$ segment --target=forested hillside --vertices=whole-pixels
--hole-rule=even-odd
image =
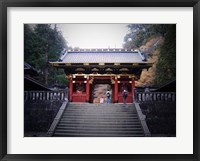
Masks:
[[[124,38],[124,42],[125,42],[123,46],[125,49],[140,49],[140,50],[148,55],[148,61],[153,62],[155,62],[153,66],[147,71],[148,70],[143,70],[140,79],[136,82],[136,86],[159,86],[176,79],[176,25],[170,24],[171,25],[163,24],[155,24],[151,25],[145,24],[129,24],[127,27],[129,28],[129,32]]]

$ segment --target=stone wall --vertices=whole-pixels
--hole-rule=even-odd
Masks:
[[[139,103],[143,114],[146,116],[146,122],[152,136],[171,136],[175,137],[176,135],[176,102],[156,101],[154,102],[141,102]]]
[[[35,136],[45,136],[53,121],[63,102],[63,100],[26,100],[24,104],[24,135],[25,137],[30,136],[30,137]]]

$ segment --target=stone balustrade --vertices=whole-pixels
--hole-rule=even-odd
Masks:
[[[68,90],[65,90],[61,91],[24,91],[24,98],[25,102],[27,100],[64,100],[68,99]]]
[[[174,92],[139,92],[135,91],[134,94],[134,100],[137,102],[141,102],[156,101],[170,101],[175,102],[176,100],[176,93]]]

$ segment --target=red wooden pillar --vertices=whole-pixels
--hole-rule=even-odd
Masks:
[[[114,91],[115,92],[114,95],[115,96],[114,101],[116,103],[118,103],[118,81],[116,76],[115,78]]]
[[[90,82],[88,81],[90,81],[89,77],[87,77],[86,88],[86,102],[89,102],[90,94]]]
[[[134,78],[132,78],[132,95],[134,100],[134,89],[135,89],[135,81]],[[133,101],[135,101],[133,100]]]
[[[72,98],[73,90],[73,82],[72,78],[70,78],[69,87],[70,91],[69,95],[70,93],[70,102],[72,102]]]

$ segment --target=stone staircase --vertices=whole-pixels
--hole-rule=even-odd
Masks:
[[[144,131],[143,133],[142,127],[135,108],[133,104],[121,105],[123,104],[100,104],[78,103],[70,103],[64,112],[56,128],[53,136],[60,137],[140,137],[144,136]]]

